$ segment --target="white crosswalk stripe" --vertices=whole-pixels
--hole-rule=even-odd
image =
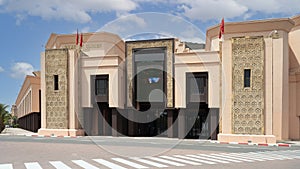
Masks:
[[[82,160],[72,160],[72,162],[76,164],[85,169],[99,169],[99,168],[92,165]]]
[[[50,161],[49,163],[57,169],[71,169],[71,168],[67,166],[67,165],[60,161]]]
[[[145,159],[137,158],[130,158],[132,159],[140,162],[143,163],[156,167],[161,168],[169,167],[166,165],[165,165],[151,161]]]
[[[300,159],[300,154],[298,155],[294,152],[293,151],[289,151],[289,153],[288,154],[284,152],[278,151],[280,152],[276,152],[276,154],[282,155],[295,159]]]
[[[255,162],[253,160],[243,159],[244,158],[233,157],[227,154],[228,155],[216,154],[210,154],[217,157],[220,157],[230,159],[242,161],[251,162]]]
[[[208,154],[186,155],[165,155],[161,156],[141,157],[118,158],[104,159],[91,159],[86,161],[82,160],[70,160],[74,163],[71,167],[66,164],[69,162],[57,161],[49,161],[48,164],[57,169],[71,169],[75,166],[85,169],[98,169],[103,167],[113,169],[125,169],[134,168],[138,169],[155,168],[171,168],[174,166],[181,167],[186,166],[187,168],[192,165],[211,165],[235,163],[250,162],[259,162],[279,160],[300,160],[300,150],[282,150],[280,151],[261,151],[238,153],[216,153]],[[38,169],[49,168],[49,166],[42,166],[37,162],[25,162],[24,165],[26,169]],[[0,169],[13,169],[18,165],[13,163],[7,163],[3,164],[0,164]]]
[[[40,163],[35,162],[32,162],[28,163],[24,163],[24,164],[26,168],[27,169],[42,169],[42,167],[38,164]]]
[[[282,160],[287,159],[294,159],[283,155],[281,155],[274,153],[267,152],[266,154],[265,152],[265,155],[272,156],[272,157],[281,158]],[[261,152],[260,154],[262,154]]]
[[[265,161],[267,160],[260,159],[256,157],[252,156],[250,156],[246,153],[229,153],[228,155],[230,156],[241,158],[250,160],[259,161]],[[219,154],[226,155],[227,155],[226,153],[221,153]]]
[[[194,161],[207,164],[217,164],[215,162],[211,162],[206,160],[203,160],[195,158],[188,157],[181,155],[173,155],[176,157],[182,158],[188,160]]]
[[[262,160],[251,157],[248,157],[243,154],[233,153],[221,153],[217,155],[228,156],[232,158],[234,158],[241,159],[247,162],[250,161],[248,162],[260,161],[264,161],[266,160]]]
[[[187,156],[201,159],[215,162],[222,163],[228,163],[230,162],[215,159],[212,159],[210,158],[197,155],[187,155]]]
[[[100,159],[92,159],[97,162],[98,162],[98,163],[103,165],[109,168],[114,169],[127,169],[123,167],[113,163],[106,160]]]
[[[249,159],[253,159],[257,161],[261,161],[274,160],[273,158],[268,158],[264,156],[257,155],[246,153],[241,153],[243,154],[236,153],[237,156],[241,156],[246,158]]]
[[[140,169],[149,168],[147,167],[136,163],[120,158],[112,158],[112,160],[125,164],[130,166],[134,168]]]
[[[0,169],[13,169],[13,168],[12,164],[0,164]]]
[[[204,156],[209,158],[218,159],[216,160],[221,160],[229,162],[234,162],[239,163],[242,161],[230,159],[222,157],[215,156],[211,155],[203,154],[197,154],[200,156]]]
[[[189,161],[182,159],[175,158],[173,157],[165,156],[161,156],[159,157],[163,158],[175,161],[182,163],[193,165],[201,165],[201,163],[197,163],[195,162]]]
[[[270,160],[283,160],[281,158],[271,157],[273,156],[268,156],[264,154],[260,154],[259,152],[251,152],[248,154],[252,155],[251,154],[255,156],[259,157],[263,159]]]
[[[163,159],[155,157],[146,157],[148,158],[152,160],[153,160],[167,164],[175,166],[185,166],[185,164],[178,163],[176,162]]]

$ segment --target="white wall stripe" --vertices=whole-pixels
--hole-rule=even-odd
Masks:
[[[201,163],[191,162],[193,161],[188,161],[186,160],[173,157],[165,156],[161,156],[159,157],[163,158],[175,161],[182,163],[184,163],[192,165],[203,165]]]
[[[118,165],[102,159],[92,159],[95,161],[100,164],[112,169],[127,169],[123,167]]]
[[[82,160],[72,160],[72,162],[76,164],[85,169],[99,169],[99,168],[92,165]]]
[[[0,164],[0,169],[13,169],[13,165],[11,164]]]
[[[133,159],[142,163],[148,164],[149,165],[160,168],[165,168],[169,166],[165,165],[151,161],[145,159],[135,158],[130,158]]]
[[[175,157],[182,158],[188,160],[194,161],[207,164],[217,164],[215,162],[211,162],[206,160],[197,159],[197,158],[188,157],[181,155],[174,155]]]
[[[196,155],[186,155],[190,157],[198,158],[211,161],[220,163],[224,163],[225,165],[225,163],[229,163],[229,162],[221,160],[209,158],[207,157]]]
[[[178,163],[176,162],[163,159],[155,157],[146,157],[152,160],[158,161],[163,163],[175,166],[185,166],[185,164]]]
[[[214,156],[205,154],[198,154],[198,155],[207,157],[220,160],[231,162],[239,163],[242,161],[230,159],[221,157]]]
[[[57,169],[71,169],[71,168],[67,166],[67,165],[60,161],[49,161],[49,163]]]
[[[112,160],[117,161],[124,164],[128,165],[134,168],[140,169],[149,168],[147,167],[136,163],[120,158],[112,158]]]
[[[248,162],[255,162],[252,160],[250,160],[239,157],[233,157],[228,154],[227,155],[217,154],[211,154],[211,155],[219,157],[223,157],[224,158],[236,160]]]
[[[36,162],[32,162],[30,163],[24,163],[25,167],[28,169],[41,169],[43,168],[39,165],[40,164]]]

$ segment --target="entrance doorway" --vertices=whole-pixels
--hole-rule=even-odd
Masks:
[[[159,135],[163,136],[167,136],[168,122],[168,117],[167,112],[163,107],[162,103],[150,103],[152,104],[151,106],[149,102],[140,102],[138,103],[140,108],[138,113],[140,114],[135,118],[139,118],[139,121],[141,121],[141,123],[136,123],[136,129],[137,131],[136,136],[149,137],[157,136]]]
[[[217,139],[218,129],[218,120],[219,108],[209,108],[208,103],[208,72],[191,72],[186,74],[186,99],[187,107],[185,111],[184,117],[185,125],[184,124],[186,134],[185,138],[200,139]]]
[[[195,139],[209,139],[210,137],[210,128],[209,109],[206,103],[205,105],[200,105],[199,108],[191,108],[194,107],[190,105],[188,109],[186,111],[186,122],[185,120],[187,132],[186,138]]]

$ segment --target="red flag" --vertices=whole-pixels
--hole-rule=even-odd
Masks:
[[[83,34],[81,33],[80,43],[80,47],[82,47],[83,43]]]
[[[79,41],[79,39],[78,28],[77,30],[76,41],[76,45],[78,45]]]
[[[220,39],[221,39],[224,33],[224,19],[223,17],[220,25],[219,38]]]

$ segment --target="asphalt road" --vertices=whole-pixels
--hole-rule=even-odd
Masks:
[[[63,138],[16,136],[0,136],[0,169],[22,168],[56,168],[62,168],[64,165],[70,168],[117,168],[121,169],[128,168],[158,168],[162,167],[171,168],[262,168],[270,167],[275,168],[298,168],[300,165],[300,146],[284,147],[270,147],[260,146],[238,145],[219,144],[211,143],[205,140],[185,140],[162,138],[157,138],[97,137]],[[93,159],[100,159],[98,162]],[[211,162],[209,164],[204,162]]]

